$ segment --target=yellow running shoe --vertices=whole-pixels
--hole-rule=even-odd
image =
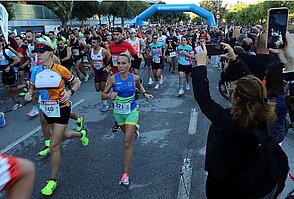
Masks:
[[[83,126],[84,122],[84,116],[82,116],[78,118],[76,122],[76,130],[79,132],[82,130],[84,125]]]
[[[48,180],[46,185],[41,191],[42,194],[48,196],[52,195],[54,191],[57,187],[57,181],[52,180]]]
[[[87,136],[87,131],[86,130],[82,130],[80,133],[83,135],[80,139],[83,145],[83,146],[87,146],[89,142],[89,138]]]

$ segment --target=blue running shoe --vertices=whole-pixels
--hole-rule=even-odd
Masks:
[[[105,104],[103,104],[100,110],[102,112],[106,112],[109,108],[109,106]]]
[[[2,111],[0,114],[0,126],[1,128],[5,126],[6,122],[4,113]]]

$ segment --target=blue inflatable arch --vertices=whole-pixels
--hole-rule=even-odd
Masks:
[[[206,19],[209,26],[214,27],[216,26],[214,15],[210,12],[194,4],[155,4],[153,5],[144,11],[139,15],[135,18],[136,27],[137,26],[142,26],[143,24],[143,20],[147,19],[148,18],[152,15],[158,12],[193,12],[201,17]]]

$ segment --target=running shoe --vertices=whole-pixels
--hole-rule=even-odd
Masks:
[[[189,91],[190,89],[190,88],[189,84],[186,84],[186,90]]]
[[[22,104],[20,103],[16,103],[12,108],[12,110],[17,110],[17,109],[22,107]]]
[[[149,78],[148,85],[152,85],[154,83],[152,79],[153,78]]]
[[[87,146],[89,142],[89,138],[87,136],[87,131],[86,130],[82,130],[81,132],[82,136],[80,139],[82,143],[83,146]]]
[[[178,93],[179,96],[182,96],[184,94],[184,90],[181,88]]]
[[[19,94],[20,97],[24,97],[26,93],[27,92],[23,91],[20,93]]]
[[[89,79],[89,76],[88,73],[85,77],[84,75],[84,80],[86,83]]]
[[[120,181],[119,184],[127,186],[128,184],[129,186],[129,173],[128,172],[124,172]]]
[[[139,131],[140,125],[136,124],[135,132],[134,133],[133,137],[136,141],[138,139],[140,135]]]
[[[76,129],[79,133],[81,131],[84,125],[83,126],[84,122],[84,116],[82,116],[78,118],[76,122]]]
[[[103,104],[101,107],[100,111],[102,112],[106,112],[109,108],[110,107],[106,104]]]
[[[40,156],[45,156],[49,154],[50,150],[51,149],[47,146],[45,146],[44,149],[43,149],[37,154]]]
[[[53,180],[49,180],[46,185],[41,191],[42,194],[48,196],[52,195],[55,190],[57,187],[57,182]]]
[[[112,128],[112,132],[117,132],[120,128],[120,127],[117,123],[117,121]]]
[[[163,82],[163,75],[160,76],[159,84],[162,84]]]
[[[37,108],[32,108],[32,109],[28,114],[27,112],[27,116],[32,117],[33,117],[39,114],[39,112]]]
[[[0,126],[1,128],[5,126],[6,122],[5,117],[5,115],[2,111],[0,114]]]
[[[157,90],[159,89],[159,85],[158,82],[154,88]]]

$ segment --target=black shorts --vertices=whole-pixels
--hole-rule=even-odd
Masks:
[[[68,124],[70,116],[71,109],[70,105],[68,108],[67,106],[65,107],[60,108],[60,117],[48,117],[43,113],[45,119],[47,120],[48,124],[54,124],[52,123],[63,124]]]
[[[148,67],[152,65],[152,58],[145,58],[145,65]]]
[[[2,81],[3,85],[8,86],[12,86],[16,85],[16,75],[14,71],[13,70],[12,68],[9,72],[7,72],[3,70],[2,73]]]
[[[164,66],[162,58],[161,57],[160,63],[156,63],[152,61],[152,69],[155,70],[160,69],[164,69]]]
[[[178,72],[183,71],[181,72],[185,72],[185,74],[191,74],[192,69],[192,65],[183,65],[179,63],[178,64]]]
[[[141,60],[143,59],[135,57],[134,60],[131,61],[132,68],[140,70],[139,69],[141,64]]]

